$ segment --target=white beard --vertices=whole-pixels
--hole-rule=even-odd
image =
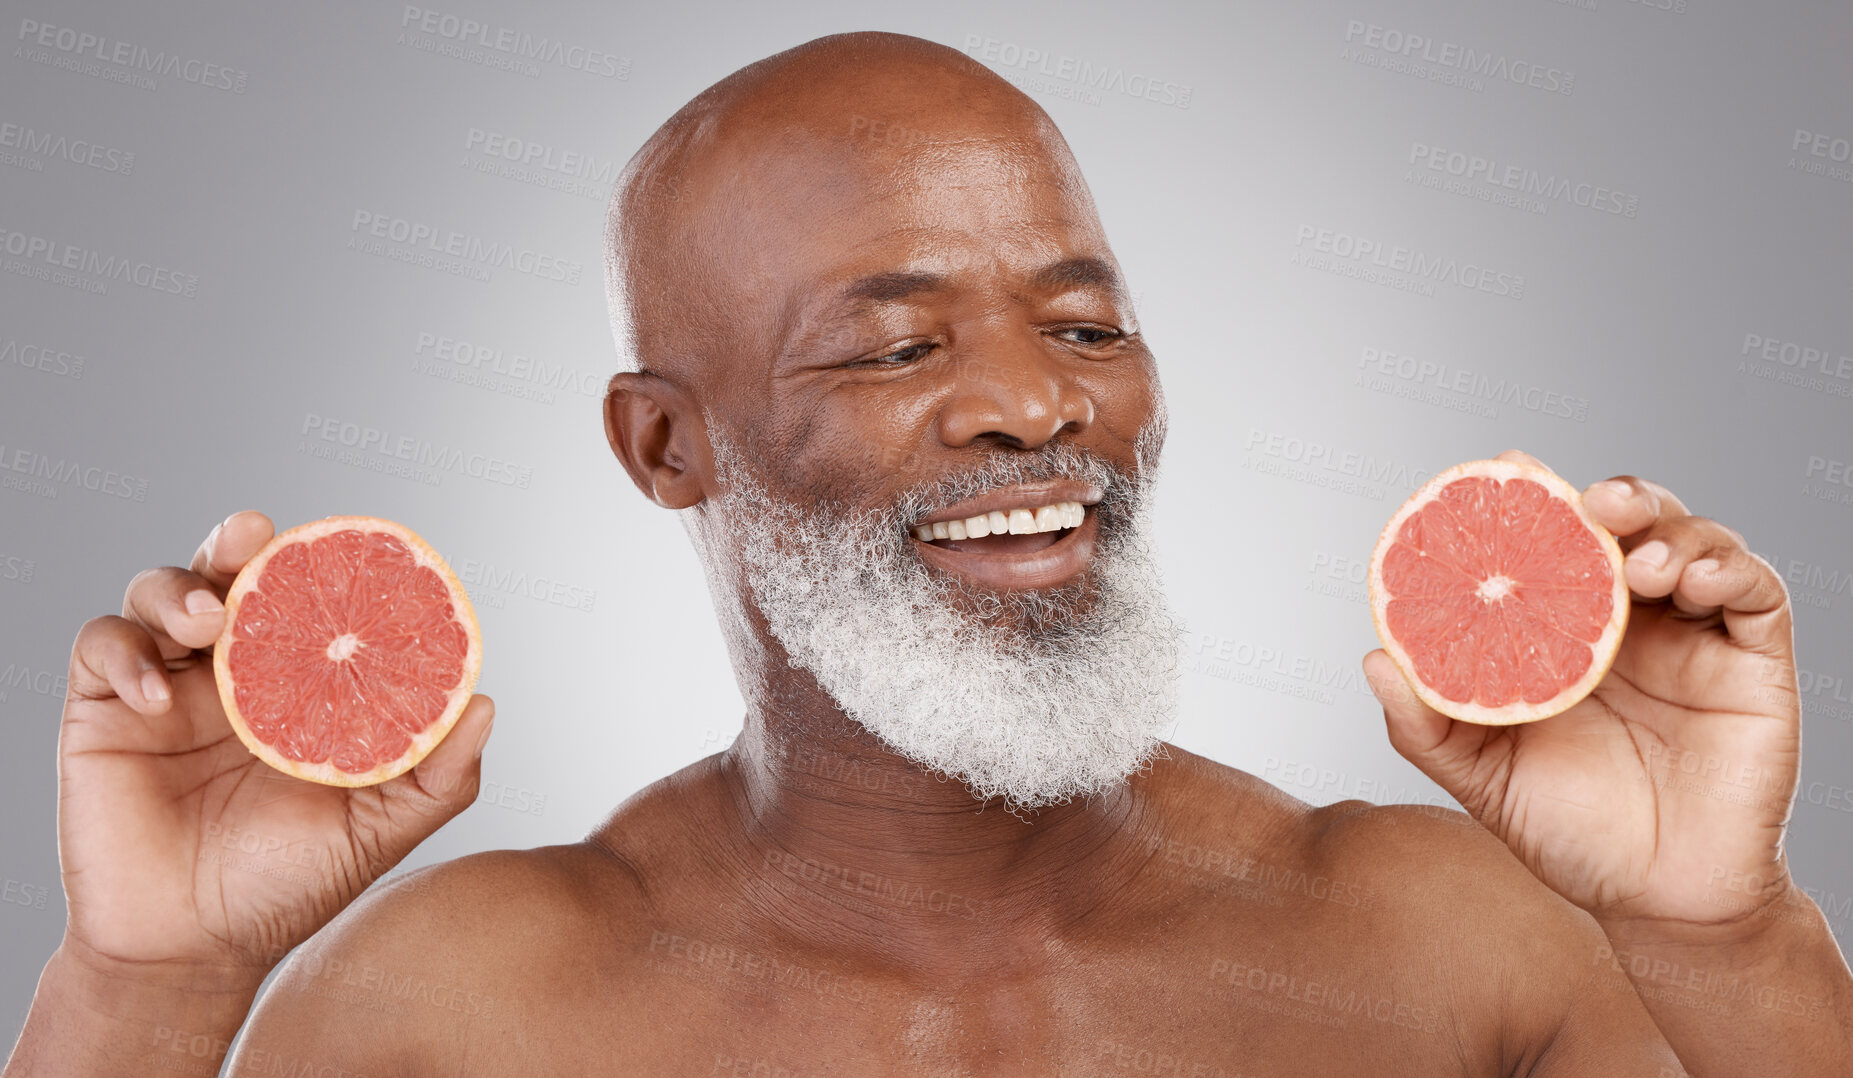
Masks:
[[[846,510],[829,503],[810,508],[771,494],[715,425],[708,427],[724,495],[688,530],[701,549],[703,526],[728,532],[741,554],[740,569],[774,637],[846,713],[897,754],[963,782],[978,801],[1002,798],[1008,811],[1039,808],[1108,790],[1159,754],[1176,707],[1182,629],[1167,604],[1150,535],[1149,493],[1162,431],[1157,421],[1139,437],[1139,468],[1127,477],[1097,457],[1051,441],[1040,452],[1006,451],[987,458],[981,470],[906,491],[888,511]],[[1087,571],[1056,590],[997,592],[929,566],[912,548],[906,526],[934,509],[995,487],[1055,478],[1083,479],[1104,489],[1092,562]],[[710,551],[702,549],[713,586],[725,588]]]

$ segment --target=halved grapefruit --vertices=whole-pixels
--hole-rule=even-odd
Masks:
[[[214,649],[214,667],[221,703],[235,733],[264,763],[296,777],[328,785],[356,787],[381,783],[415,767],[452,729],[471,696],[481,666],[480,630],[468,595],[440,555],[408,528],[386,519],[337,515],[277,534],[238,574],[225,600],[226,626]]]
[[[1588,695],[1608,672],[1625,632],[1630,604],[1621,551],[1614,537],[1588,514],[1576,489],[1547,469],[1518,461],[1476,460],[1447,469],[1423,485],[1387,523],[1374,550],[1368,579],[1376,633],[1413,691],[1433,709],[1458,720],[1487,725],[1513,725],[1558,715]]]

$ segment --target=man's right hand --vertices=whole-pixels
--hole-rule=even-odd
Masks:
[[[320,785],[285,775],[256,759],[234,733],[220,703],[210,651],[225,625],[223,599],[240,568],[273,536],[273,524],[263,513],[237,512],[207,535],[188,568],[162,567],[138,573],[127,589],[121,616],[101,616],[84,624],[74,645],[59,744],[59,850],[69,913],[63,950],[102,973],[132,979],[263,976],[289,949],[307,939],[435,830],[475,801],[482,750],[493,716],[492,701],[476,695],[446,739],[412,771],[373,787],[347,788]]]

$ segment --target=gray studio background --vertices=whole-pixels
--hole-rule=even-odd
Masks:
[[[1794,869],[1843,936],[1853,925],[1853,405],[1853,81],[1847,60],[1853,13],[1843,5],[1673,0],[1074,5],[808,3],[799,11],[736,5],[433,0],[439,7],[341,3],[276,8],[7,1],[0,25],[0,803],[0,1043],[10,1044],[64,922],[54,831],[56,734],[70,643],[85,618],[115,611],[138,569],[185,560],[212,525],[237,508],[260,508],[284,527],[332,514],[382,514],[414,527],[449,557],[473,592],[486,642],[481,688],[499,703],[482,800],[413,855],[412,867],[486,848],[572,842],[640,786],[727,744],[742,712],[699,568],[677,521],[638,494],[604,445],[597,394],[613,364],[599,264],[609,181],[647,134],[692,95],[739,66],[830,31],[889,28],[963,47],[1032,92],[1072,142],[1134,289],[1173,409],[1157,516],[1167,577],[1193,640],[1175,741],[1307,798],[1451,803],[1390,749],[1357,662],[1375,644],[1362,578],[1378,529],[1413,486],[1444,466],[1517,446],[1580,485],[1626,471],[1665,481],[1696,511],[1733,525],[1790,580],[1806,703],[1806,758],[1790,843]],[[350,444],[370,428],[376,443],[411,439],[436,467]]]

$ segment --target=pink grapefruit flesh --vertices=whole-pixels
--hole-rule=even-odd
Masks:
[[[236,735],[265,763],[292,776],[328,785],[354,787],[379,784],[413,768],[449,733],[469,701],[481,667],[479,625],[466,592],[441,556],[407,527],[380,518],[342,515],[306,524],[277,535],[240,571],[225,600],[228,620],[213,653],[221,705]]]
[[[1620,548],[1612,535],[1588,514],[1576,489],[1547,469],[1516,461],[1480,460],[1457,465],[1433,477],[1400,508],[1381,533],[1370,564],[1369,587],[1375,631],[1412,690],[1433,709],[1458,720],[1487,725],[1510,725],[1540,720],[1563,712],[1587,696],[1606,675],[1625,633],[1630,602]]]

